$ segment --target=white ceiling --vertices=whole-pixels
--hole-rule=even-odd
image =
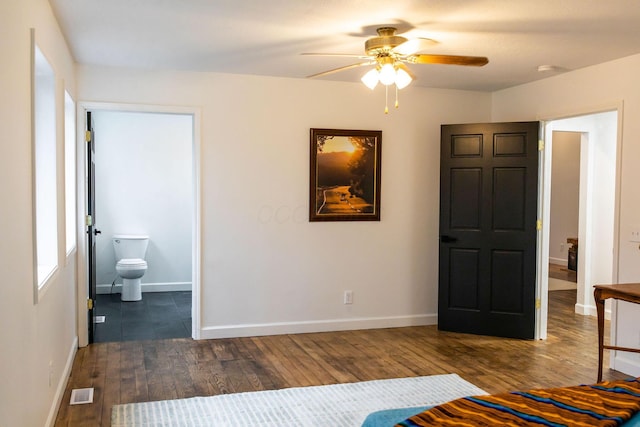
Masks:
[[[326,70],[358,62],[354,58],[301,56],[303,52],[362,54],[366,39],[375,35],[375,27],[395,25],[405,37],[427,37],[440,42],[422,53],[487,56],[490,62],[482,68],[445,65],[410,65],[417,79],[413,84],[428,87],[489,91],[508,87],[619,58],[640,53],[640,0],[266,0],[49,0],[77,62],[110,66],[216,72],[300,78]],[[326,76],[321,79],[357,82],[366,69],[360,68]],[[554,65],[561,69],[556,71],[537,72],[538,65]]]

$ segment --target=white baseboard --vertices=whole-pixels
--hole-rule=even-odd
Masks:
[[[612,358],[612,362],[611,367],[615,370],[634,377],[640,377],[640,363],[637,361],[631,360],[627,357],[625,357],[625,352],[615,351],[616,355]],[[627,356],[630,353],[626,353]]]
[[[575,313],[587,316],[590,316],[597,317],[597,310],[595,306],[586,305],[580,304],[575,304]],[[610,309],[605,309],[605,319],[607,320],[611,320],[611,313]]]
[[[548,259],[550,264],[565,266],[563,267],[567,267],[568,263],[568,260],[566,259],[557,258],[549,257]]]
[[[321,332],[368,329],[433,325],[437,324],[437,313],[428,315],[423,315],[388,317],[341,319],[337,319],[318,321],[286,322],[216,326],[202,327],[199,339],[209,339],[243,337]]]
[[[169,283],[141,283],[141,290],[143,293],[148,292],[159,292],[182,291],[192,291],[192,282],[171,282]],[[96,287],[97,294],[121,293],[122,288],[122,284],[115,284],[112,289],[112,284],[98,284]]]
[[[78,347],[78,337],[75,336],[64,367],[57,385],[53,401],[47,419],[45,426],[49,427],[54,425],[62,400],[71,372],[74,360]]]

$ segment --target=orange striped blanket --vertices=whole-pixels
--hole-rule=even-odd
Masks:
[[[604,382],[592,385],[534,390],[493,395],[466,397],[433,407],[396,425],[403,427],[430,426],[548,426],[618,426],[628,420],[636,413],[640,411],[640,378],[627,380]]]

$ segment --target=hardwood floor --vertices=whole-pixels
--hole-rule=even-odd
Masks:
[[[455,373],[491,393],[522,389],[572,385],[595,382],[597,374],[597,318],[574,314],[575,291],[556,291],[549,294],[549,335],[546,341],[529,341],[441,332],[432,326],[194,341],[190,339],[98,343],[78,350],[55,426],[109,426],[112,404],[192,397],[196,396],[402,377]],[[95,387],[93,404],[68,406],[72,388]],[[627,376],[608,369],[608,355],[605,351],[604,379],[621,379]]]
[[[572,282],[577,282],[577,271],[569,270],[566,266],[562,266],[557,264],[549,263],[549,277]]]

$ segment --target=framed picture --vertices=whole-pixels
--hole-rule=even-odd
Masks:
[[[380,221],[380,183],[382,131],[321,129],[312,128],[310,134],[310,188],[309,221]]]

